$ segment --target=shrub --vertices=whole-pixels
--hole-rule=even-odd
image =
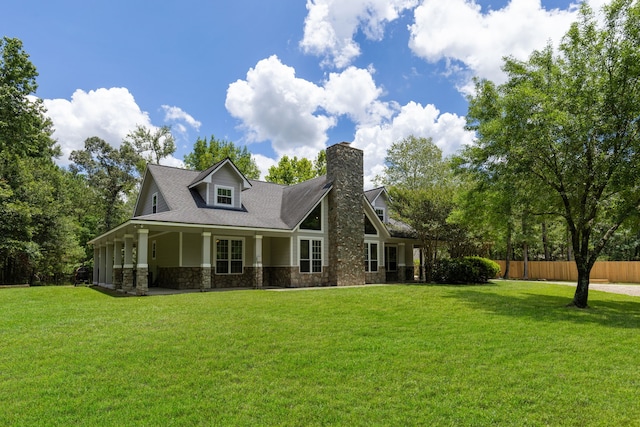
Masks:
[[[436,282],[441,283],[486,283],[491,279],[496,277],[500,270],[499,265],[493,261],[485,258],[473,256],[439,261],[435,267],[433,277]]]

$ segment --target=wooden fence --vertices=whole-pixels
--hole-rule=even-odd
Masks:
[[[640,261],[598,261],[594,265],[591,271],[590,278],[592,282],[633,283],[640,283]],[[570,281],[577,281],[577,271],[575,262],[571,261],[529,261],[529,279],[536,280],[542,279],[547,280]],[[515,279],[523,278],[524,270],[524,261],[510,261],[510,268],[509,277]],[[495,261],[500,265],[501,271],[499,275],[503,277],[506,261]]]

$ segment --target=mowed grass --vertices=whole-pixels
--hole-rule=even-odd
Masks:
[[[212,292],[166,296],[115,298],[89,288],[53,287],[0,289],[0,426],[128,425],[241,426],[269,425],[428,426],[633,426],[640,425],[640,298],[591,291],[589,310],[566,308],[574,288],[548,284],[504,282],[484,286],[396,286],[310,290],[287,292],[255,291]]]

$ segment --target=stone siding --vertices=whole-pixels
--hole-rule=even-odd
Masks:
[[[242,274],[227,274],[215,275],[215,267],[212,267],[212,288],[246,288],[255,286],[256,272],[254,267],[245,267]]]
[[[134,270],[131,268],[123,268],[122,271],[122,287],[123,291],[127,292],[132,290],[134,285]]]
[[[327,148],[326,152],[327,160],[327,177],[332,183],[332,188],[328,196],[329,204],[329,228],[328,232],[329,248],[329,266],[328,279],[330,283],[339,286],[360,285],[365,283],[364,260],[364,220],[363,197],[363,151],[351,147],[346,143],[340,143]]]
[[[158,276],[157,283],[159,287],[173,289],[199,289],[202,287],[203,269],[202,267],[162,267],[158,269]]]
[[[386,281],[386,277],[385,268],[383,267],[379,267],[377,272],[365,272],[365,283],[370,284],[376,284],[385,283]]]
[[[136,295],[146,295],[148,290],[149,269],[142,267],[138,267],[136,271]]]
[[[118,290],[122,289],[123,275],[122,267],[114,267],[113,270],[113,281],[114,289]]]
[[[324,267],[322,273],[301,273],[298,266],[293,267],[264,267],[265,286],[293,288],[308,287],[318,287],[331,286],[332,284],[329,280],[329,272],[328,268]]]

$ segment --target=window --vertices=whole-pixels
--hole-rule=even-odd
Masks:
[[[369,243],[365,242],[364,251],[365,249],[365,272],[378,272],[378,243]]]
[[[152,212],[153,214],[157,213],[157,209],[158,195],[159,194],[155,193],[152,196]]]
[[[397,271],[397,250],[398,250],[396,246],[385,246],[385,267],[386,271],[393,271],[393,272]]]
[[[321,230],[321,204],[318,205],[303,221],[300,226],[301,229],[310,230]]]
[[[152,246],[151,251],[152,259],[154,260],[156,259],[157,247],[155,239],[153,242],[152,240]]]
[[[322,240],[312,240],[302,239],[300,242],[300,272],[305,273],[318,273],[322,272]]]
[[[232,239],[220,238],[216,240],[216,274],[243,274],[243,239]]]
[[[231,206],[233,203],[233,188],[229,187],[215,186],[216,194],[216,205],[222,205]]]
[[[379,207],[375,208],[375,212],[379,219],[384,223],[385,221],[385,212],[384,208],[377,208]]]
[[[377,230],[369,218],[365,215],[364,218],[364,230],[365,234],[372,235],[377,235]]]

